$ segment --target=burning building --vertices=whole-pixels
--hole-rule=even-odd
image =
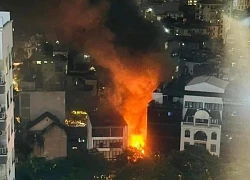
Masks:
[[[108,160],[112,160],[122,153],[123,149],[127,147],[127,138],[128,140],[127,133],[127,124],[124,120],[123,117],[112,114],[113,115],[100,114],[102,115],[89,115],[87,126],[87,132],[88,136],[87,141],[87,147],[89,150],[93,149],[97,149],[99,152],[103,153],[104,157],[108,159]]]
[[[159,42],[160,42],[159,29],[155,27],[152,23],[145,20],[136,9],[136,5],[133,0],[119,1],[95,1],[92,3],[86,0],[61,1],[58,11],[56,11],[58,19],[56,24],[59,34],[64,40],[72,42],[79,49],[87,53],[93,58],[96,65],[109,71],[109,80],[106,84],[109,90],[107,98],[110,105],[114,109],[124,118],[128,126],[128,145],[135,147],[143,147],[145,143],[147,125],[146,120],[148,102],[152,99],[152,93],[157,87],[162,79],[165,78],[162,74],[163,67],[169,67],[165,64],[163,56],[159,52],[160,47]],[[105,76],[101,74],[100,78]]]

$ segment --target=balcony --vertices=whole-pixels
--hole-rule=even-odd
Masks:
[[[216,127],[220,128],[221,126],[222,125],[214,124],[200,123],[195,123],[195,124],[192,122],[182,122],[181,125],[184,126],[186,125],[187,126],[202,127]]]

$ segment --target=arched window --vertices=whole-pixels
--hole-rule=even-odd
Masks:
[[[217,140],[217,133],[213,132],[211,135],[211,139],[213,140]]]
[[[185,130],[185,137],[190,137],[190,131],[189,130]]]
[[[194,136],[194,140],[196,140],[207,141],[207,137],[206,133],[202,131],[197,131],[199,132],[196,132]]]

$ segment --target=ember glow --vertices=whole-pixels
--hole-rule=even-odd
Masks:
[[[108,97],[111,106],[117,110],[125,119],[128,125],[129,146],[141,149],[143,153],[146,139],[147,123],[146,124],[147,107],[152,98],[152,92],[156,89],[160,82],[161,72],[163,65],[159,54],[148,52],[135,52],[131,53],[128,48],[114,45],[116,37],[105,25],[106,15],[109,9],[109,4],[105,1],[101,2],[97,5],[94,6],[89,4],[86,0],[65,1],[59,6],[59,12],[57,12],[60,21],[57,21],[57,27],[64,38],[73,41],[77,47],[80,47],[92,57],[94,58],[97,66],[101,66],[111,72],[111,87],[109,88]]]

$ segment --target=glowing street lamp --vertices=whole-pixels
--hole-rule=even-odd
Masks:
[[[149,8],[145,11],[148,12],[153,12],[153,9],[151,8]]]
[[[169,29],[164,27],[164,31],[167,33],[170,33],[170,30]]]

